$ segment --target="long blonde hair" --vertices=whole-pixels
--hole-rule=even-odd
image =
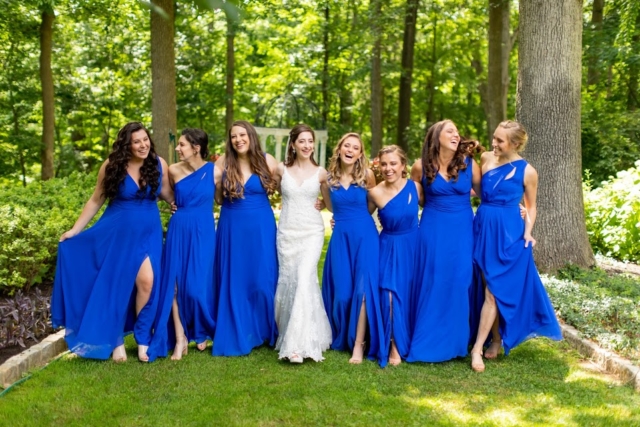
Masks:
[[[329,185],[336,188],[340,186],[340,180],[342,176],[342,164],[339,153],[342,145],[347,138],[354,137],[359,141],[361,148],[361,156],[355,163],[351,175],[353,179],[352,182],[361,187],[367,188],[367,175],[366,177],[369,162],[365,154],[364,145],[358,133],[350,132],[344,135],[343,135],[334,149],[327,171],[328,175],[327,178]]]

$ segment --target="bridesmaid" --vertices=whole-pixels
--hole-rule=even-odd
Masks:
[[[183,130],[175,150],[181,162],[169,166],[169,180],[175,192],[177,210],[170,220],[165,241],[160,299],[155,331],[149,351],[150,360],[167,355],[169,349],[175,346],[171,360],[180,360],[187,352],[188,342],[195,341],[199,350],[203,351],[206,347],[206,339],[214,337],[215,323],[213,316],[213,271],[215,244],[215,228],[212,210],[216,183],[220,180],[220,173],[208,159],[208,136],[203,130],[187,128]]]
[[[278,178],[281,178],[282,209],[277,232],[277,244],[279,267],[278,282],[275,299],[275,317],[279,332],[276,348],[279,352],[279,359],[288,358],[291,363],[302,363],[304,358],[310,358],[316,361],[323,361],[323,351],[328,349],[332,341],[331,329],[323,304],[319,286],[317,266],[324,242],[324,223],[321,215],[314,205],[321,190],[325,200],[329,200],[326,169],[318,166],[313,157],[315,134],[311,128],[304,124],[298,124],[290,131],[285,161],[278,165]]]
[[[379,360],[387,361],[392,365],[399,365],[408,355],[412,329],[411,312],[411,293],[413,286],[414,259],[418,234],[418,206],[423,204],[423,194],[421,185],[407,178],[407,156],[401,148],[395,145],[382,148],[378,154],[379,163],[384,181],[369,191],[369,197],[378,209],[378,213],[383,229],[380,235],[380,250],[379,273],[380,300],[384,330],[384,342],[380,349]]]
[[[223,356],[236,356],[249,354],[253,348],[267,342],[272,346],[276,343],[277,333],[274,312],[274,299],[278,277],[278,264],[276,254],[276,226],[275,219],[268,197],[277,189],[277,181],[274,177],[278,166],[275,159],[261,150],[257,133],[252,125],[245,121],[236,121],[229,130],[224,154],[216,163],[216,169],[223,171],[221,180],[216,187],[216,200],[222,202],[216,237],[215,267],[216,283],[215,290],[216,328],[212,355]]]
[[[469,292],[473,275],[473,213],[470,201],[471,188],[480,195],[480,169],[471,155],[476,146],[474,142],[462,142],[455,124],[448,119],[432,125],[428,130],[422,150],[422,155],[412,168],[412,179],[422,184],[425,202],[420,222],[415,262],[415,290],[413,300],[415,315],[415,325],[407,361],[440,362],[467,355],[470,332],[469,321]]]
[[[169,203],[173,202],[173,194],[168,182],[166,162],[156,154],[154,145],[142,123],[130,122],[120,129],[108,158],[101,167],[94,192],[73,227],[61,236],[58,250],[57,267],[51,305],[53,327],[65,326],[68,348],[74,353],[84,358],[107,359],[111,353],[113,361],[120,362],[127,360],[122,336],[132,330],[138,346],[139,361],[148,362],[147,347],[151,339],[151,331],[157,305],[155,294],[159,283],[162,252],[162,227],[157,202],[158,196]],[[87,230],[83,230],[108,199],[108,206],[98,221]]]
[[[499,331],[506,356],[516,346],[527,339],[538,336],[544,336],[561,341],[562,335],[553,309],[535,266],[532,249],[536,242],[531,233],[537,216],[536,205],[538,174],[519,154],[524,148],[528,138],[524,127],[518,122],[506,121],[499,124],[494,133],[492,143],[493,153],[486,152],[481,157],[482,179],[482,201],[474,222],[475,239],[474,260],[482,272],[486,284],[485,295],[476,342],[471,351],[471,366],[474,371],[483,372],[485,368],[482,358],[483,345],[486,341],[495,319],[499,317]],[[496,358],[500,348],[500,339],[494,334],[494,340],[485,354],[489,358]],[[519,202],[524,197],[526,212],[525,222],[520,218]]]
[[[368,357],[374,361],[384,342],[384,334],[378,294],[378,272],[379,250],[378,234],[371,214],[376,207],[367,201],[367,190],[375,185],[374,173],[367,167],[368,163],[363,151],[363,145],[358,133],[347,133],[342,137],[334,150],[328,170],[328,183],[330,187],[330,204],[334,214],[335,225],[329,244],[324,265],[322,295],[333,333],[333,341],[331,348],[337,350],[352,350],[352,356],[349,362],[355,364],[361,363],[365,352],[365,334],[368,325],[370,339]],[[385,365],[387,360],[381,360],[380,364]]]

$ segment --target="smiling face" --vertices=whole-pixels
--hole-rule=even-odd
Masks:
[[[348,136],[342,143],[339,150],[339,155],[341,162],[345,165],[354,165],[357,161],[362,155],[362,145],[360,141],[357,137],[353,136]]]
[[[240,126],[232,126],[230,133],[231,145],[238,155],[244,155],[248,153],[250,148],[250,140],[248,132],[244,127]]]
[[[187,161],[195,156],[198,156],[198,152],[197,147],[191,144],[183,134],[179,139],[175,150],[178,156],[181,161]]]
[[[403,163],[401,158],[397,152],[390,152],[382,155],[379,157],[380,170],[382,173],[383,179],[388,183],[393,183],[404,177],[403,176],[403,172],[407,165]]]
[[[457,151],[460,140],[460,137],[457,129],[454,123],[448,122],[444,124],[439,136],[439,140],[440,150]]]
[[[314,142],[313,135],[309,132],[306,131],[299,134],[297,138],[293,143],[293,147],[295,150],[295,154],[297,158],[305,159],[309,159],[313,155],[314,147]]]
[[[498,126],[495,131],[492,140],[492,146],[494,155],[498,157],[508,158],[514,154],[516,150],[513,144],[510,142],[508,130],[500,126]]]
[[[148,156],[150,151],[151,143],[150,139],[147,133],[144,129],[139,129],[141,130],[136,131],[131,134],[131,144],[130,148],[132,156],[132,159],[136,159],[141,161],[145,160]]]

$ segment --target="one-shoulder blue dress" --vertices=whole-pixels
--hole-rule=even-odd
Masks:
[[[162,167],[158,159],[159,178],[160,184],[155,194],[151,194],[149,186],[144,196],[138,195],[139,185],[127,174],[121,183],[116,197],[111,201],[98,221],[91,227],[71,238],[59,243],[56,272],[51,304],[52,321],[53,327],[64,326],[66,341],[70,350],[81,357],[99,359],[108,359],[114,348],[122,344],[124,334],[133,331],[137,344],[149,345],[157,306],[157,291],[160,281],[163,231],[156,199],[161,190]],[[153,288],[150,299],[136,318],[135,313],[136,276],[146,257],[150,260],[154,277]]]
[[[244,186],[244,198],[231,200],[225,197],[222,205],[216,235],[215,272],[216,277],[215,302],[217,310],[215,335],[213,341],[213,356],[237,356],[249,354],[252,349],[265,343],[273,346],[277,338],[277,327],[275,322],[274,301],[278,277],[278,266],[276,250],[276,222],[267,194],[262,185],[258,175],[252,174]]]
[[[381,291],[380,300],[384,330],[384,344],[381,348],[380,359],[388,358],[388,352],[392,338],[401,357],[405,360],[409,352],[410,338],[413,329],[411,307],[416,246],[418,234],[418,197],[415,182],[408,180],[403,189],[379,211],[379,218],[383,228],[379,238],[380,242],[379,285]]]
[[[524,247],[525,221],[521,218],[519,204],[524,194],[524,174],[527,163],[524,158],[492,169],[482,175],[482,201],[474,221],[475,240],[474,261],[482,272],[488,288],[495,297],[499,313],[500,331],[506,356],[516,346],[526,340],[538,336],[545,336],[555,340],[562,340],[562,334],[549,298],[543,285],[534,262],[532,246]],[[476,287],[482,287],[482,283],[476,283]]]
[[[457,179],[445,180],[440,174],[436,174],[434,181],[429,184],[424,176],[422,180],[425,203],[420,222],[414,273],[415,286],[414,299],[415,324],[409,354],[406,361],[440,362],[467,355],[470,332],[469,319],[469,292],[473,276],[473,213],[470,201],[470,193],[472,185],[472,158],[466,158],[467,169],[460,170]]]
[[[322,297],[332,330],[333,341],[330,348],[337,350],[352,350],[355,342],[357,324],[363,300],[367,311],[369,337],[367,357],[372,360],[376,359],[384,342],[384,332],[379,300],[378,275],[379,249],[378,233],[373,220],[368,210],[367,189],[351,183],[348,188],[341,187],[331,188],[330,196],[335,224],[326,254],[323,274]],[[383,367],[388,360],[379,360]]]
[[[214,194],[215,190],[213,174],[215,164],[207,162],[202,167],[178,181],[174,188],[177,210],[170,220],[165,241],[162,268],[162,279],[159,294],[159,305],[154,334],[147,353],[151,362],[157,357],[165,357],[176,344],[174,324],[171,313],[174,293],[178,303],[180,318],[188,341],[203,342],[207,339],[212,339],[215,331],[213,290],[214,280],[215,227],[213,213]]]

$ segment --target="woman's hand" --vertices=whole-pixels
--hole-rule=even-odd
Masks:
[[[170,210],[172,215],[176,213],[178,209],[177,205],[176,205],[175,201],[174,201],[170,203]]]
[[[330,225],[332,230],[334,229],[335,225],[335,219],[334,221],[333,216],[330,220]]]
[[[527,216],[527,211],[524,205],[523,204],[519,204],[521,218],[524,220]]]
[[[315,203],[314,206],[318,211],[322,211],[326,206],[323,198],[317,198]]]
[[[73,237],[78,234],[77,232],[72,229],[71,229],[62,234],[59,240],[59,242],[63,242],[64,240],[69,239]]]
[[[535,247],[536,243],[536,241],[529,233],[525,233],[524,237],[525,243],[525,248],[527,248],[529,244],[530,243],[531,243],[531,247]]]

